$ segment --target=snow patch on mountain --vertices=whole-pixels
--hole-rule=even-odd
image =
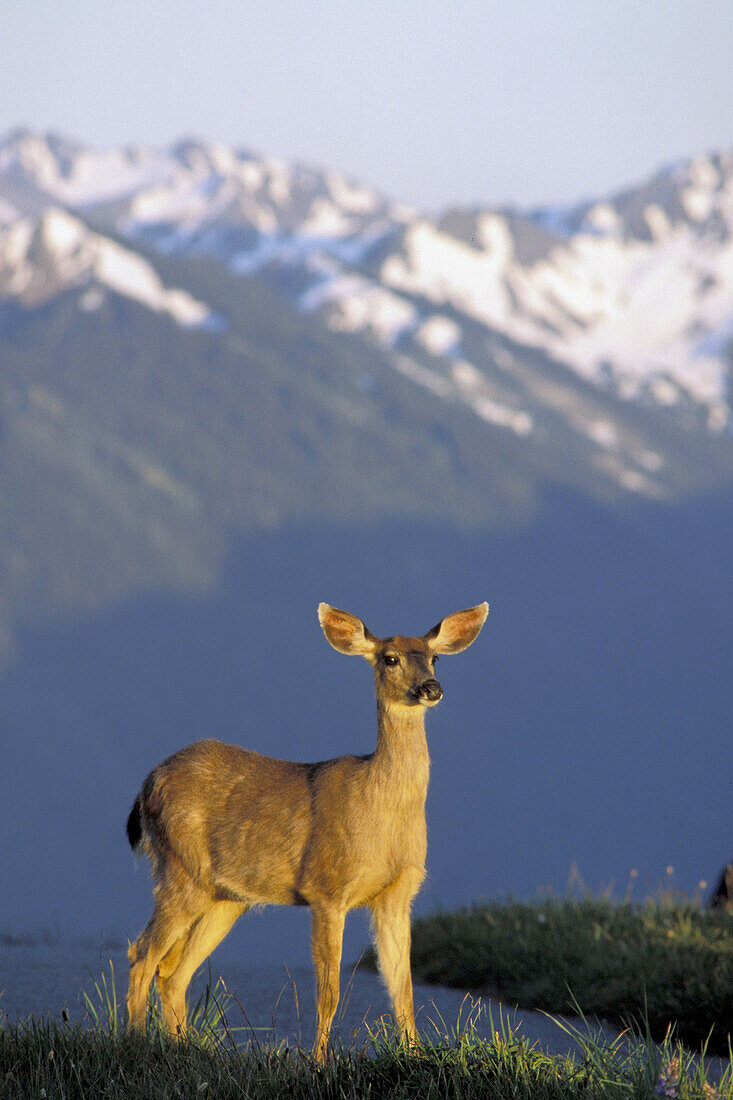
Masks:
[[[101,305],[102,299],[91,294],[90,283],[134,300],[154,311],[167,314],[180,325],[196,328],[215,325],[220,321],[211,309],[184,290],[164,287],[154,268],[139,255],[98,234],[91,232],[83,222],[62,210],[50,207],[37,221],[22,218],[0,235],[0,295],[21,297],[29,304],[38,304],[66,289],[83,287],[82,308],[89,310]]]
[[[486,379],[472,364],[459,360],[454,363],[451,372],[447,376],[418,362],[412,357],[402,354],[396,354],[393,361],[397,371],[414,383],[424,388],[442,400],[458,401],[467,406],[481,419],[495,427],[508,430],[520,436],[528,435],[533,430],[533,419],[526,411],[512,407],[492,397]]]
[[[371,333],[379,343],[392,349],[402,335],[414,329],[418,322],[419,314],[416,308],[404,298],[375,282],[357,274],[342,274],[324,278],[300,298],[300,306],[305,311],[324,310],[328,322],[333,331],[366,332]]]
[[[440,231],[428,221],[420,221],[406,229],[399,252],[387,258],[380,269],[380,279],[394,289],[424,296],[436,303],[447,303],[497,328],[509,318],[510,300],[501,278],[511,247],[508,237],[495,229],[494,236],[495,249],[483,250],[472,247]]]
[[[615,217],[596,208],[594,217],[607,233],[578,233],[528,268],[515,259],[510,232],[497,216],[481,219],[482,233],[472,246],[422,221],[406,230],[399,251],[387,258],[380,269],[381,280],[395,291],[426,297],[437,306],[448,305],[516,341],[542,349],[596,383],[603,384],[611,375],[620,393],[635,398],[654,379],[668,379],[680,393],[708,407],[711,427],[718,427],[730,417],[727,405],[728,364],[723,353],[733,316],[733,238],[699,240],[687,223],[666,232],[661,209],[653,217],[655,240],[625,240],[615,233]]]
[[[444,315],[434,314],[426,319],[415,332],[415,340],[429,353],[436,356],[446,356],[455,357],[460,350],[462,332],[460,326],[454,321]]]
[[[0,196],[0,226],[8,225],[17,220],[21,217],[20,211],[10,202]]]
[[[50,201],[66,206],[82,209],[101,201],[114,201],[152,185],[166,173],[166,159],[147,149],[120,149],[103,152],[93,151],[53,135],[38,135],[25,131],[16,131],[0,144],[0,175],[45,194]]]

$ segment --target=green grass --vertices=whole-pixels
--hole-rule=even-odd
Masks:
[[[696,1050],[706,1041],[710,1050],[727,1057],[733,1024],[733,915],[722,912],[707,912],[691,901],[660,899],[638,905],[601,898],[549,899],[533,904],[509,902],[479,905],[453,912],[440,913],[414,922],[412,953],[414,980],[491,993],[512,1004],[558,1013],[581,1012],[623,1025],[645,1019],[654,1038],[660,1041],[671,1024],[679,1038]]]
[[[507,1001],[554,1012],[578,1012],[632,1024],[614,1043],[594,1034],[587,1024],[571,1032],[578,1052],[574,1057],[553,1057],[536,1048],[479,1004],[452,1028],[441,1024],[419,1048],[406,1049],[383,1024],[366,1045],[335,1048],[325,1066],[316,1066],[309,1051],[296,1046],[263,1044],[249,1030],[231,1025],[237,1007],[221,984],[207,991],[191,1013],[192,1027],[186,1039],[174,1042],[162,1031],[151,995],[147,1038],[126,1034],[113,969],[96,980],[86,998],[88,1026],[50,1019],[11,1024],[0,1017],[0,1099],[5,1100],[161,1100],[174,1097],[258,1098],[376,1098],[565,1100],[599,1098],[641,1100],[662,1095],[688,1100],[733,1100],[733,1075],[729,1064],[720,1079],[720,1063],[705,1064],[713,1052],[731,1057],[726,1035],[733,1019],[733,920],[730,915],[706,913],[690,902],[662,900],[640,906],[584,897],[528,904],[510,903],[480,906],[415,922],[413,937],[414,974],[419,979],[498,993]]]
[[[704,1065],[694,1065],[682,1048],[668,1041],[662,1048],[625,1037],[609,1046],[585,1038],[577,1059],[552,1057],[530,1047],[501,1021],[490,1043],[477,1037],[472,1019],[465,1022],[461,1036],[409,1050],[399,1046],[387,1031],[374,1036],[369,1049],[336,1049],[323,1067],[316,1065],[309,1052],[296,1048],[266,1046],[254,1043],[245,1049],[238,1047],[224,1017],[213,1027],[202,1017],[200,1031],[177,1043],[169,1039],[154,1024],[147,1038],[125,1034],[111,1012],[105,1022],[90,1029],[51,1020],[0,1026],[0,1096],[5,1100],[156,1100],[166,1098],[271,1098],[340,1100],[384,1097],[429,1100],[514,1098],[518,1100],[582,1100],[596,1098],[644,1100],[661,1094],[694,1100],[733,1099],[733,1082],[729,1071],[715,1086],[708,1082]]]

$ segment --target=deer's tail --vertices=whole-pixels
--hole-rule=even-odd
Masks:
[[[142,839],[143,834],[141,816],[141,794],[139,794],[136,799],[127,820],[126,829],[128,840],[133,851],[137,850]]]

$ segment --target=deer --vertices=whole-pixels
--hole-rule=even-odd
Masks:
[[[430,767],[424,715],[441,700],[444,692],[434,673],[439,656],[461,652],[475,641],[488,615],[487,602],[448,616],[422,636],[375,637],[357,616],[321,602],[317,614],[327,641],[341,654],[363,656],[373,667],[378,720],[376,749],[366,756],[346,755],[314,763],[290,762],[210,739],[192,743],[158,764],[145,779],[126,823],[130,847],[148,856],[153,874],[154,909],[146,928],[129,947],[128,1028],[141,1032],[146,1029],[148,995],[154,979],[160,999],[163,1026],[174,1038],[186,1033],[186,990],[195,972],[246,910],[268,904],[310,906],[317,1020],[314,1056],[321,1063],[327,1056],[331,1026],[337,1008],[343,932],[347,912],[358,907],[370,908],[377,956],[402,1041],[417,1043],[410,962],[412,902],[425,876],[427,843],[425,807]]]

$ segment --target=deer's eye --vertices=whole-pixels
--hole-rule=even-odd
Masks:
[[[392,667],[399,665],[399,659],[397,656],[390,654],[384,656],[384,661],[387,666]]]

